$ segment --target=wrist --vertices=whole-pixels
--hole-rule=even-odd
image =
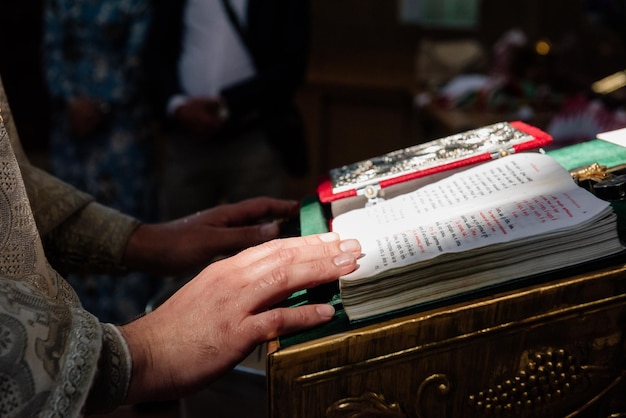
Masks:
[[[125,404],[135,404],[152,399],[158,391],[158,385],[154,376],[149,373],[154,370],[155,364],[151,350],[151,342],[149,337],[146,333],[146,327],[136,326],[142,319],[140,318],[128,324],[118,328],[126,343],[131,357],[132,367]]]
[[[125,247],[122,261],[123,265],[129,270],[144,271],[149,268],[151,260],[155,258],[153,253],[154,249],[150,246],[154,243],[150,234],[150,225],[141,223],[133,230],[129,237]]]
[[[186,233],[180,233],[180,227],[187,222],[179,222],[151,223],[142,223],[135,229],[128,239],[123,258],[123,262],[128,270],[139,271],[161,275],[178,275],[185,274],[192,268],[182,260],[179,253],[172,249],[184,244]]]
[[[182,336],[171,316],[164,315],[157,309],[125,325],[119,327],[120,332],[126,341],[132,361],[132,371],[129,382],[125,404],[135,404],[148,401],[180,398],[192,392],[194,388],[190,385],[185,385],[185,374],[189,372],[187,368],[189,362],[185,361],[185,345],[176,340],[176,336]]]

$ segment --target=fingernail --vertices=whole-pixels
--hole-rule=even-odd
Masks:
[[[327,233],[321,234],[319,235],[319,239],[324,242],[330,242],[338,240],[339,238],[338,234],[337,234],[333,232],[329,232]]]
[[[260,233],[262,237],[271,239],[277,237],[279,234],[279,229],[278,224],[274,222],[269,222],[271,223],[266,223],[261,225],[260,228]]]
[[[337,255],[333,260],[334,264],[339,267],[340,267],[354,263],[355,259],[355,257],[353,253],[348,252]]]
[[[340,249],[344,252],[355,252],[359,250],[360,250],[360,245],[358,241],[354,239],[349,239],[342,241],[340,244]]]
[[[318,314],[322,317],[331,317],[334,315],[335,311],[334,307],[330,306],[332,305],[324,304],[326,305],[321,305],[317,306],[316,310]]]

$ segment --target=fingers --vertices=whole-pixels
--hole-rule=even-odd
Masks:
[[[241,259],[247,267],[253,263],[265,259],[266,264],[257,266],[255,268],[264,268],[264,271],[257,270],[256,273],[267,272],[267,269],[272,268],[278,264],[284,263],[286,258],[293,257],[293,262],[297,261],[305,261],[330,255],[330,248],[337,249],[340,242],[339,234],[332,232],[327,233],[299,237],[285,238],[269,241],[242,251],[241,255],[236,258]],[[324,247],[313,250],[318,245],[332,244],[325,246],[327,253],[324,253]],[[291,253],[285,252],[292,248],[297,252]]]
[[[292,217],[296,215],[299,205],[298,201],[269,198],[265,197],[249,199],[233,204],[224,205],[215,209],[221,211],[224,217],[225,225],[233,226],[242,225],[247,225],[258,222],[264,219],[270,221]]]
[[[254,198],[234,204],[221,205],[208,211],[197,213],[198,220],[203,219],[215,228],[215,233],[219,234],[220,247],[223,253],[230,253],[280,237],[280,228],[279,219],[286,219],[294,217],[300,204],[296,201],[267,198]]]
[[[314,305],[308,305],[291,308],[279,308],[260,313],[252,317],[249,317],[244,325],[254,332],[257,344],[274,339],[280,336],[289,334],[319,325],[327,322],[333,317],[335,310],[331,305],[318,304]]]
[[[339,277],[355,270],[357,266],[356,260],[361,250],[360,244],[354,239],[339,241],[336,234],[331,233],[323,235],[280,240],[260,246],[259,251],[246,254],[252,257],[263,256],[245,268],[250,281],[247,286],[246,297],[252,312],[258,312],[285,299],[295,291],[314,287],[321,284],[335,280]],[[332,241],[325,242],[321,239],[332,239]]]
[[[263,224],[248,226],[223,228],[220,240],[221,247],[224,251],[231,252],[237,251],[243,248],[253,246],[278,238],[280,234],[280,225],[276,222],[268,222]]]

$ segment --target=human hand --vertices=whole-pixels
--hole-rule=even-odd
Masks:
[[[242,201],[237,203],[220,205],[177,220],[156,224],[144,224],[139,226],[131,236],[127,245],[124,257],[124,263],[129,269],[164,274],[184,274],[202,268],[217,256],[229,255],[239,250],[279,237],[279,221],[296,216],[299,205],[297,201],[261,197]]]
[[[174,110],[174,119],[186,129],[191,134],[201,139],[206,139],[210,137],[223,125],[223,119],[219,116],[220,100],[216,98],[191,98]]]
[[[270,308],[298,290],[312,287],[331,281],[354,270],[362,248],[356,239],[341,241],[336,233],[275,240],[246,250],[232,257],[211,264],[155,310],[127,325],[120,328],[129,346],[133,363],[133,369],[127,402],[134,403],[151,399],[180,397],[200,389],[228,371],[242,360],[260,343],[274,339],[278,336],[321,324],[331,319],[334,311],[330,305],[309,305],[292,308]]]
[[[103,108],[101,102],[87,97],[78,97],[71,100],[68,104],[68,111],[70,130],[77,136],[81,138],[92,134],[98,130],[105,121],[108,113]]]

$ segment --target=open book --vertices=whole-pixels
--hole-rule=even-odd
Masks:
[[[373,205],[344,213],[333,218],[331,228],[344,238],[356,238],[362,243],[363,253],[356,271],[340,278],[339,284],[343,307],[350,320],[358,320],[496,285],[509,281],[587,262],[622,251],[623,247],[617,234],[616,217],[609,204],[577,185],[566,170],[549,156],[538,153],[518,153],[479,165],[413,191]]]

